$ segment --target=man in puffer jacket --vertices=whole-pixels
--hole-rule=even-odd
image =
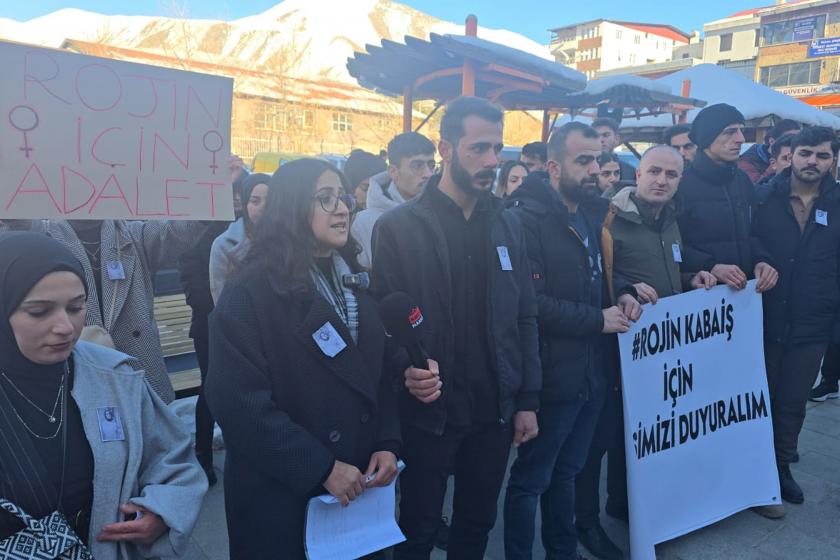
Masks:
[[[387,211],[417,196],[433,173],[435,168],[435,146],[427,137],[415,132],[407,132],[395,136],[388,145],[389,166],[387,171],[371,177],[366,201],[367,207],[355,217],[351,227],[351,234],[361,246],[362,252],[358,257],[359,264],[366,268],[370,269],[372,265],[371,239],[374,226],[379,217]]]
[[[726,104],[715,104],[700,110],[693,123],[690,137],[698,146],[698,153],[691,167],[686,170],[679,187],[684,209],[678,221],[684,244],[682,271],[689,272],[710,271],[719,281],[737,289],[744,289],[749,278],[756,277],[758,292],[769,290],[775,285],[778,275],[757,240],[751,233],[752,208],[754,189],[749,177],[736,166],[743,141],[744,117],[736,108]]]

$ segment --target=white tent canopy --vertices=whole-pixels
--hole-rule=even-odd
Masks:
[[[753,82],[737,73],[712,64],[701,64],[660,78],[655,81],[667,84],[674,91],[681,91],[683,80],[691,80],[690,97],[707,101],[709,105],[720,103],[727,103],[736,107],[743,113],[748,125],[752,127],[770,126],[772,118],[780,119],[787,118],[812,126],[826,126],[840,131],[840,117],[813,107],[801,101],[778,92],[766,86]],[[638,119],[625,118],[622,124],[622,130],[640,130],[663,129],[674,124],[670,113]],[[700,109],[693,109],[687,113],[687,122],[691,123],[694,117]]]

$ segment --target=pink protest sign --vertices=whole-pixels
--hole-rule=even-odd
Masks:
[[[225,166],[230,150],[232,79],[112,60],[0,41],[0,160],[0,219],[27,218],[98,219],[110,218],[143,219],[228,220],[233,218],[230,178]]]

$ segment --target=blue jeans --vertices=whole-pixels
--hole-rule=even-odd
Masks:
[[[575,502],[575,477],[584,466],[590,445],[604,401],[604,385],[592,391],[589,400],[558,403],[543,403],[538,413],[539,433],[537,438],[519,447],[518,455],[511,469],[504,505],[504,543],[506,560],[531,560],[537,503],[540,503],[542,515],[542,538],[547,560],[576,559],[577,535],[574,524]]]

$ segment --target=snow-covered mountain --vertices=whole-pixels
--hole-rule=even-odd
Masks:
[[[24,22],[0,18],[0,38],[58,48],[65,39],[75,39],[149,51],[187,59],[198,59],[216,63],[238,65],[254,69],[310,78],[320,77],[353,82],[346,69],[347,58],[367,44],[378,44],[382,38],[401,42],[406,35],[427,39],[430,33],[463,33],[463,24],[444,21],[391,0],[285,0],[262,13],[227,22],[221,21],[139,16],[111,16],[74,9],[64,9]],[[480,27],[478,33],[481,37],[551,59],[548,48],[512,31]]]

